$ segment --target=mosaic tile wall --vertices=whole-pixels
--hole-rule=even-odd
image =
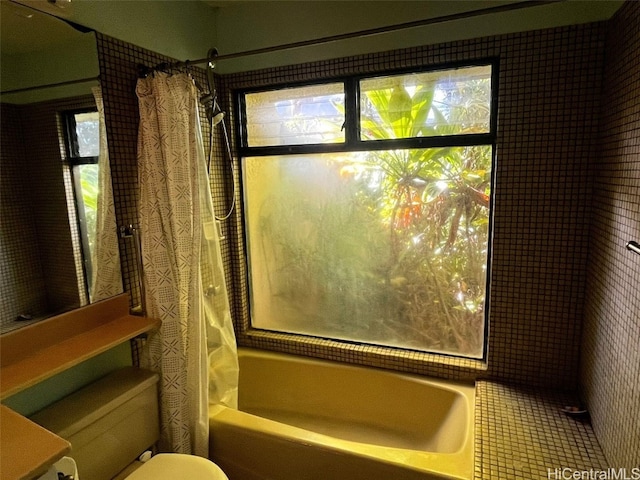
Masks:
[[[640,241],[640,2],[627,2],[610,22],[607,39],[602,103],[601,150],[596,167],[587,289],[581,372],[582,391],[591,412],[595,432],[612,466],[630,468],[640,466],[640,257],[627,250],[624,245],[630,240]]]
[[[62,125],[59,121],[58,112],[66,110],[84,108],[94,105],[93,97],[89,96],[43,102],[30,105],[2,105],[2,202],[1,264],[3,269],[0,290],[2,301],[0,316],[3,326],[10,327],[18,313],[29,313],[35,317],[71,309],[86,303],[80,242],[77,222],[69,220],[69,205],[73,204],[69,166],[63,162]]]
[[[176,60],[99,33],[97,33],[97,42],[101,81],[105,106],[105,110],[116,215],[119,226],[139,225],[137,214],[138,194],[137,160],[136,155],[139,117],[137,96],[135,90],[139,72],[138,65],[152,67],[164,62],[172,62]],[[140,304],[137,262],[134,240],[130,238],[120,238],[120,248],[125,291],[130,292],[132,309]],[[217,212],[223,212],[227,210],[225,193],[221,189],[225,186],[222,141],[222,130],[218,129],[214,133],[214,142],[211,183],[214,194],[214,206]],[[205,152],[209,152],[211,130],[203,108],[200,117]],[[207,93],[208,87],[204,70],[191,67],[190,72],[194,77],[200,90]]]
[[[583,25],[498,36],[223,76],[223,88],[229,103],[233,89],[330,77],[389,69],[495,57],[500,59],[495,222],[494,229],[489,331],[488,368],[480,362],[407,352],[396,355],[389,349],[374,347],[346,348],[335,342],[318,339],[310,341],[284,335],[267,335],[249,332],[240,210],[236,211],[233,247],[240,255],[233,257],[235,319],[240,344],[435,375],[460,378],[483,376],[529,384],[572,389],[576,387],[584,296],[589,228],[592,166],[597,145],[599,97],[604,46],[604,24]]]
[[[608,50],[621,52],[607,59],[610,70],[605,83],[605,119],[604,154],[598,162],[599,108],[606,24],[592,24],[485,38],[219,77],[218,89],[232,142],[233,110],[231,104],[231,89],[402,67],[490,57],[500,57],[500,82],[497,175],[488,367],[476,361],[410,353],[398,357],[388,350],[365,346],[347,349],[325,340],[291,342],[285,335],[247,334],[248,312],[238,166],[235,158],[235,198],[239,206],[223,224],[223,257],[230,285],[239,344],[453,378],[491,377],[525,384],[570,390],[576,387],[583,313],[587,316],[583,379],[595,426],[611,463],[618,465],[638,463],[638,388],[640,381],[638,353],[638,268],[622,245],[638,231],[638,87],[637,55],[638,4],[628,4],[612,24]],[[136,224],[137,185],[136,154],[138,115],[135,88],[138,63],[153,65],[170,59],[99,34],[98,43],[108,124],[118,224]],[[212,188],[218,215],[228,212],[232,176],[220,126],[213,129]],[[135,256],[128,241],[121,243],[126,290],[133,293],[132,306],[138,302]],[[590,235],[594,165],[598,165],[593,227]],[[593,244],[592,267],[587,271],[589,241]],[[211,133],[203,120],[205,143]],[[488,418],[495,416],[487,403]],[[636,412],[618,416],[619,411]]]
[[[0,216],[2,220],[2,232],[0,236],[0,296],[2,300],[0,315],[0,325],[11,325],[19,312],[31,310],[39,312],[46,310],[45,285],[38,253],[38,246],[35,222],[28,202],[27,187],[25,176],[20,174],[23,170],[21,159],[25,158],[25,149],[20,120],[20,107],[3,103],[0,130],[2,134],[0,154],[0,167],[2,171],[0,178]]]
[[[577,378],[589,234],[592,167],[597,144],[599,95],[604,46],[605,24],[589,24],[442,44],[218,77],[222,107],[227,113],[227,127],[232,126],[231,89],[242,87],[264,85],[387,69],[495,57],[500,58],[500,71],[496,198],[488,366],[478,361],[406,352],[398,356],[394,350],[372,347],[345,348],[334,342],[320,340],[292,342],[284,335],[247,334],[248,312],[238,166],[235,158],[236,209],[223,225],[223,256],[230,284],[233,311],[240,344],[452,378],[491,377],[533,385],[574,389]],[[138,62],[149,66],[169,59],[123,42],[98,34],[98,46],[108,126],[117,215],[121,224],[136,223],[137,191],[136,152],[138,115],[135,88]],[[225,213],[230,189],[224,186],[232,178],[220,128],[216,126],[212,182],[217,212]],[[136,295],[135,257],[131,247],[121,243],[126,290]]]

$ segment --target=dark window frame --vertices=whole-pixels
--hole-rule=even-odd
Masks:
[[[75,115],[79,114],[97,112],[97,108],[81,108],[83,109],[66,110],[60,113],[64,125],[65,145],[68,161],[71,166],[90,164],[97,164],[99,156],[80,156],[79,151],[79,145],[77,137],[77,133]]]
[[[499,62],[496,57],[479,60],[441,64],[435,66],[386,70],[365,74],[327,78],[315,81],[282,83],[260,88],[240,89],[235,91],[237,146],[240,157],[316,153],[428,148],[448,146],[458,147],[480,145],[495,145],[497,128],[498,96],[498,78]],[[359,84],[361,80],[385,76],[452,70],[476,66],[491,66],[491,95],[489,132],[480,134],[465,134],[378,140],[361,140],[360,135],[360,95]],[[331,83],[343,83],[345,87],[345,142],[322,144],[300,144],[254,147],[248,146],[247,135],[245,94],[282,90],[291,88],[326,84]]]
[[[490,306],[490,283],[492,268],[493,237],[495,196],[493,192],[496,184],[496,150],[498,123],[499,57],[489,57],[475,60],[445,63],[426,66],[381,70],[364,74],[330,77],[312,81],[274,83],[267,86],[235,89],[232,93],[235,103],[235,111],[236,147],[240,161],[244,157],[346,152],[436,148],[449,146],[456,147],[483,145],[491,146],[492,151],[491,166],[491,195],[489,207],[488,244],[486,272],[484,323],[484,336],[482,357],[477,359],[463,355],[443,352],[433,352],[417,350],[418,353],[486,362],[488,353],[488,345]],[[361,80],[386,76],[460,69],[475,66],[491,66],[490,120],[488,133],[480,134],[466,134],[381,140],[360,140],[360,97],[359,84]],[[286,145],[251,147],[247,145],[246,109],[245,94],[282,90],[291,88],[325,84],[343,82],[345,86],[345,141],[339,143]],[[248,301],[249,321],[247,333],[256,332],[279,335],[277,337],[318,339],[314,335],[289,332],[282,332],[255,328],[251,321],[251,301]],[[244,266],[247,282],[247,296],[251,290],[249,283],[251,274],[248,260]],[[353,341],[331,338],[325,338],[343,345],[355,344]],[[378,348],[407,351],[411,349],[397,347],[374,345]],[[245,258],[249,260],[246,239],[244,243]],[[246,231],[244,215],[241,216],[242,228]],[[241,196],[244,186],[240,178]]]

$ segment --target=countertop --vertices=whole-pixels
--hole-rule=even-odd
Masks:
[[[0,404],[0,423],[2,427],[0,431],[0,477],[4,480],[17,480],[34,478],[45,473],[50,466],[71,451],[70,443],[4,406]]]

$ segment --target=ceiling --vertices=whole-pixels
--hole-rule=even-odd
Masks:
[[[377,28],[521,2],[522,0],[244,0],[139,0],[127,1],[57,0],[55,6],[44,0],[0,0],[2,7],[0,18],[1,48],[3,53],[18,53],[64,42],[78,33],[61,22],[52,27],[41,25],[49,16],[26,17],[29,10],[15,2],[31,6],[52,15],[68,19],[119,39],[180,59],[204,57],[208,48],[216,46],[222,55]],[[579,0],[563,0],[547,6],[521,9],[504,14],[495,14],[399,31],[394,34],[366,38],[320,48],[299,49],[277,58],[264,56],[222,62],[220,73],[317,60],[470,38],[608,19],[624,2],[620,0],[593,1]]]
[[[17,54],[48,49],[56,45],[74,41],[82,34],[64,23],[50,16],[39,14],[31,9],[7,0],[0,0],[0,43],[3,54]]]
[[[250,51],[329,37],[375,31],[389,27],[411,24],[417,21],[428,21],[429,25],[398,30],[390,32],[302,48],[288,49],[286,53],[257,55],[240,58],[226,59],[220,63],[219,71],[225,73],[258,69],[434,44],[606,20],[622,5],[623,1],[613,0],[602,1],[572,0],[541,2],[514,0],[330,0],[323,1],[303,0],[278,1],[265,0],[200,0],[215,11],[217,16],[215,45],[222,55]],[[514,4],[527,7],[500,13],[492,8],[508,6]],[[468,12],[479,12],[464,18],[458,16]]]

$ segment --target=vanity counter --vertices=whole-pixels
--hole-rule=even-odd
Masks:
[[[4,405],[0,405],[0,458],[1,480],[30,480],[44,474],[51,465],[70,452],[71,448],[70,443],[15,412]]]

